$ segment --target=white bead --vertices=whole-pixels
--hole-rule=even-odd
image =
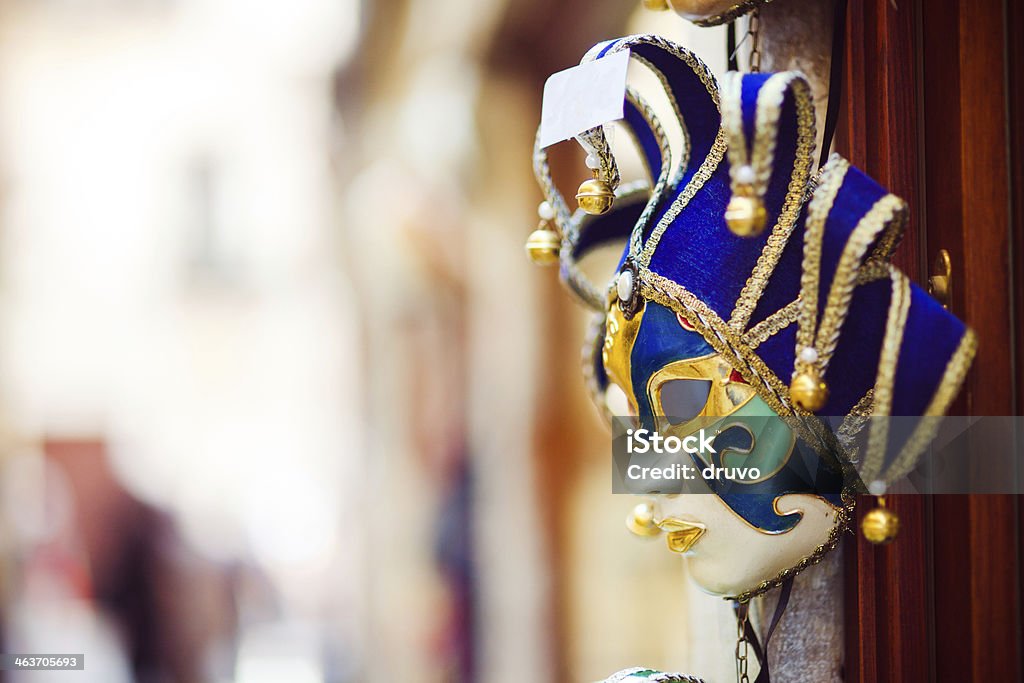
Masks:
[[[596,155],[592,154],[588,154],[585,162],[588,169],[595,170],[600,168],[600,160]]]
[[[632,297],[634,283],[633,280],[633,274],[631,270],[623,270],[619,275],[616,282],[616,289],[618,297],[622,301],[630,301]]]
[[[756,179],[756,176],[753,168],[749,165],[743,165],[736,169],[735,176],[735,182],[746,185],[750,185],[754,183]]]
[[[538,207],[538,214],[541,219],[546,220],[550,220],[554,219],[554,210],[548,201],[542,201]]]
[[[875,480],[870,483],[868,487],[869,491],[872,495],[879,496],[884,495],[886,491],[887,487],[884,481],[880,480]]]
[[[799,356],[800,360],[806,363],[816,363],[819,357],[818,352],[812,347],[808,346],[803,348],[800,352]]]

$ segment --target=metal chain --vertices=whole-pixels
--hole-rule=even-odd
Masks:
[[[751,39],[751,49],[749,65],[749,69],[751,73],[756,73],[760,72],[761,53],[759,47],[760,20],[759,15],[760,9],[756,8],[750,15],[748,33]]]
[[[737,616],[737,641],[735,654],[737,677],[737,683],[749,683],[748,666],[749,642],[746,635],[746,630],[749,612],[749,603],[740,605]]]

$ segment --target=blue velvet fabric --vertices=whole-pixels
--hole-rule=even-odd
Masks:
[[[895,379],[892,414],[899,416],[914,416],[923,414],[937,388],[944,373],[947,362],[957,348],[964,331],[964,325],[944,308],[920,287],[912,285],[911,303],[906,326],[908,333],[904,338],[901,346]]]
[[[771,230],[751,239],[735,236],[725,224],[724,211],[731,196],[727,160],[723,159],[707,182],[664,232],[650,262],[650,270],[682,285],[727,321],[733,308],[762,251]],[[846,415],[875,383],[890,299],[891,283],[885,279],[857,287],[825,378],[830,388],[830,398],[821,415]],[[892,413],[896,415],[918,415],[925,410],[966,327],[916,286],[898,361]],[[659,211],[661,215],[682,191],[705,159],[721,123],[716,105],[693,69],[679,58],[656,45],[643,44],[630,48],[663,74],[685,120],[693,146],[689,164],[680,182],[666,192]],[[819,313],[823,310],[839,259],[852,231],[875,203],[889,193],[856,168],[849,168],[826,220],[819,284]],[[806,212],[804,208],[747,326],[751,327],[798,297],[800,285]],[[781,111],[774,165],[765,200],[770,226],[775,224],[784,204],[796,157],[798,127],[794,97],[787,92]],[[795,324],[759,345],[757,353],[781,380],[788,383],[795,361]],[[741,82],[743,119],[747,140],[753,140],[757,94],[772,74],[746,74]],[[642,139],[645,127],[628,122]]]
[[[863,216],[879,200],[888,194],[884,189],[857,169],[851,167],[847,172],[843,183],[837,194],[836,199],[826,221],[825,237],[822,247],[821,277],[819,289],[819,316],[824,309],[825,301],[832,283],[834,274],[844,248],[850,236]],[[884,233],[880,233],[868,249],[869,254]]]
[[[721,317],[727,320],[741,291],[763,250],[769,231],[753,238],[736,236],[727,227],[724,217],[725,208],[731,196],[728,162],[723,159],[695,198],[685,207],[662,237],[650,265],[652,270],[678,282],[697,296]],[[795,102],[787,95],[782,108],[775,166],[765,197],[769,225],[774,225],[782,212],[795,162],[797,131]],[[704,160],[703,156],[692,156],[689,169],[696,170]],[[692,171],[684,176],[684,181],[670,193],[674,197],[685,188],[686,178],[692,177]],[[684,110],[692,137],[695,127],[689,123],[688,110]],[[793,300],[795,295],[777,307],[773,311]],[[795,265],[799,269],[799,257]]]

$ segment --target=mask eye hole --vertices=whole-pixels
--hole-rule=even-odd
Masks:
[[[701,413],[707,402],[712,384],[710,380],[694,379],[675,379],[664,382],[659,389],[661,407],[663,416],[673,425],[683,423],[693,419]]]

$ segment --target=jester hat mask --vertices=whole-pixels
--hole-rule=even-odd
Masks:
[[[585,373],[595,400],[607,416],[609,392],[624,393],[632,424],[683,437],[703,418],[745,424],[745,442],[730,457],[763,465],[761,477],[727,486],[716,480],[705,481],[709,495],[661,495],[653,509],[653,524],[669,534],[669,548],[688,556],[691,576],[708,592],[744,601],[778,585],[831,550],[849,521],[854,493],[885,486],[905,476],[915,465],[929,434],[919,432],[897,451],[886,448],[885,420],[871,421],[866,447],[853,454],[848,442],[872,417],[943,415],[958,391],[976,350],[975,334],[889,262],[907,216],[905,204],[836,154],[815,170],[815,115],[808,85],[799,72],[727,74],[721,84],[689,50],[657,36],[631,36],[599,44],[584,57],[585,62],[623,51],[656,75],[665,92],[683,143],[674,155],[666,130],[638,91],[627,89],[622,124],[638,148],[651,177],[645,183],[621,186],[616,160],[601,126],[577,136],[596,162],[595,177],[616,192],[611,209],[598,216],[571,209],[552,182],[545,149],[535,147],[534,168],[548,204],[551,228],[557,233],[560,276],[571,292],[596,313],[595,329],[585,348]],[[626,242],[614,276],[599,285],[586,278],[578,262],[598,247]],[[725,218],[736,196],[752,197],[767,227],[759,234],[738,235]]]

